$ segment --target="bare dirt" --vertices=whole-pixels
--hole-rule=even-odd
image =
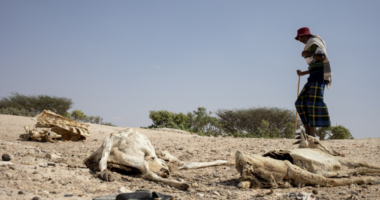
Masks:
[[[24,133],[23,126],[28,125],[32,128],[36,122],[27,117],[0,115],[0,156],[9,153],[11,161],[0,161],[0,199],[32,199],[37,196],[41,199],[90,199],[100,196],[111,195],[123,187],[130,191],[141,190],[149,190],[171,195],[178,199],[292,199],[283,197],[288,193],[298,193],[302,191],[310,193],[315,189],[318,193],[315,199],[380,199],[380,185],[354,185],[331,188],[322,188],[308,187],[285,189],[275,189],[272,195],[261,197],[256,196],[261,193],[266,193],[271,190],[237,189],[239,175],[234,166],[218,166],[200,169],[178,171],[169,178],[189,183],[192,187],[187,191],[182,191],[163,184],[142,179],[140,174],[122,174],[114,172],[115,182],[103,182],[83,164],[83,160],[100,147],[105,137],[112,133],[123,129],[123,127],[115,127],[90,124],[91,136],[84,141],[72,142],[46,143],[19,140],[19,135]],[[184,132],[168,130],[153,130],[133,128],[148,137],[153,145],[169,152],[184,161],[234,160],[235,151],[240,150],[254,154],[261,154],[270,150],[279,149],[295,149],[294,139],[265,139],[213,137],[204,137]],[[322,141],[324,145],[345,154],[348,158],[380,166],[380,138],[368,138],[364,139]],[[7,162],[15,163],[9,166]]]

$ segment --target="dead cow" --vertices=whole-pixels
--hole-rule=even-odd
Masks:
[[[363,177],[343,179],[339,179],[327,178],[318,174],[312,173],[297,166],[286,160],[278,160],[256,154],[250,155],[237,150],[236,155],[236,168],[240,175],[238,187],[243,188],[263,188],[267,187],[272,188],[288,188],[294,186],[300,187],[306,185],[328,187],[333,187],[354,184],[380,184],[380,180],[372,177]]]
[[[85,160],[86,166],[94,171],[101,171],[100,175],[102,179],[108,181],[112,179],[111,174],[108,172],[107,167],[127,168],[130,167],[137,169],[143,174],[143,178],[150,180],[164,183],[176,188],[184,190],[189,189],[189,184],[179,182],[174,180],[166,179],[170,174],[171,170],[175,168],[179,170],[184,169],[192,169],[220,165],[233,164],[223,160],[219,160],[211,162],[200,162],[184,163],[166,151],[162,151],[158,148],[155,149],[145,135],[143,135],[132,129],[127,129],[115,134],[113,133],[105,139],[101,147],[96,150],[90,157]]]
[[[33,119],[38,122],[32,130],[29,126],[24,126],[26,133],[21,135],[20,134],[20,138],[27,140],[33,140],[45,142],[50,142],[55,143],[56,141],[52,139],[70,140],[71,141],[84,140],[90,136],[89,125],[70,119],[61,116],[49,110],[44,110]]]
[[[295,165],[303,169],[315,174],[321,175],[325,177],[340,177],[354,175],[359,174],[363,175],[368,174],[380,174],[380,166],[375,166],[370,164],[351,160],[337,155],[335,151],[332,151],[323,145],[317,138],[307,135],[303,127],[301,127],[300,140],[293,144],[299,144],[298,149],[286,150],[280,150],[268,152],[263,155],[265,157],[270,157],[274,159],[281,160],[286,160]],[[347,167],[351,169],[342,170],[342,166]]]

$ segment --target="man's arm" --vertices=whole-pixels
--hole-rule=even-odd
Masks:
[[[313,59],[320,60],[318,61],[323,61],[325,58],[325,56],[321,54],[314,54],[313,57]]]
[[[300,76],[306,75],[309,74],[309,71],[306,71],[302,72],[301,70],[297,70],[297,75]]]
[[[313,55],[313,59],[319,60],[322,61],[326,58],[325,57],[323,54],[314,54],[314,55],[309,51],[303,51],[302,53],[302,57],[309,57]]]

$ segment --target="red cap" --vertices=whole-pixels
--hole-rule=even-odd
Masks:
[[[305,27],[301,28],[297,31],[297,37],[296,35],[295,39],[298,40],[298,37],[306,35],[312,35],[310,32],[309,28]]]

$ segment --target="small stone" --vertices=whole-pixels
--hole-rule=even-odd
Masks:
[[[316,195],[318,194],[318,190],[312,190],[312,193]]]
[[[185,148],[181,147],[179,148],[177,149],[179,150],[183,150]]]
[[[214,173],[213,176],[215,178],[219,178],[220,176],[216,173]]]
[[[55,167],[57,165],[54,163],[49,163],[46,165]]]
[[[74,195],[72,194],[65,194],[64,197],[72,197]]]
[[[76,168],[76,166],[72,165],[68,165],[69,168]]]
[[[42,163],[39,163],[39,166],[45,168],[48,166]]]
[[[3,154],[2,156],[2,160],[5,161],[10,161],[11,159],[11,157],[7,154]]]
[[[17,193],[21,195],[25,193],[23,191],[19,191],[19,192]]]
[[[31,174],[39,174],[37,173],[39,172],[35,171]]]
[[[55,191],[50,192],[53,194],[57,194],[57,192]]]
[[[32,200],[40,200],[40,198],[38,197],[33,197]]]

